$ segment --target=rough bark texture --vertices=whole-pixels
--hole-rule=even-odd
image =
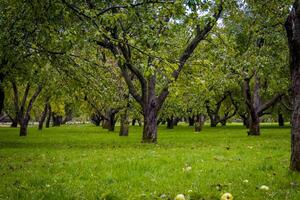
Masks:
[[[300,1],[296,0],[290,13],[286,21],[285,27],[287,32],[288,40],[290,55],[290,67],[291,81],[291,85],[293,104],[292,120],[291,139],[291,152],[290,169],[296,171],[300,171],[300,6]]]
[[[107,109],[104,119],[102,126],[102,128],[107,129],[112,132],[115,130],[115,125],[116,121],[115,116],[119,111],[118,109],[108,108],[110,109]]]

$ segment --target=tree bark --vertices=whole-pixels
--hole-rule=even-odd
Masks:
[[[199,132],[202,130],[205,120],[205,116],[203,114],[199,114],[196,116],[195,131],[195,132]]]
[[[25,104],[29,91],[29,84],[27,84],[27,87],[26,87],[24,96],[21,107],[20,112],[20,118],[19,116],[20,124],[20,136],[27,136],[27,131],[28,123],[30,119],[30,112],[33,106],[36,99],[42,90],[43,86],[42,84],[38,85],[38,86],[32,97],[30,99],[27,107],[25,111]]]
[[[189,124],[189,126],[194,126],[195,122],[195,118],[194,120],[195,117],[193,116],[188,118]]]
[[[38,130],[42,130],[45,119],[46,119],[47,113],[49,109],[49,98],[47,98],[44,108],[43,113],[42,111],[41,117],[39,121]]]
[[[169,129],[173,129],[174,127],[174,119],[172,115],[170,118],[167,118],[167,128]]]
[[[144,114],[144,120],[143,137],[142,142],[145,143],[156,143],[157,141],[157,116],[156,109],[153,107],[149,106],[143,114]]]
[[[3,83],[4,79],[4,75],[1,71],[0,74],[0,116],[4,108],[4,105],[5,95]]]
[[[278,113],[278,123],[279,127],[284,127],[284,121],[283,114],[282,113]]]
[[[51,106],[49,103],[48,111],[48,115],[46,120],[46,124],[45,127],[48,128],[50,127],[50,124],[52,112]]]
[[[58,127],[61,126],[62,122],[62,116],[60,115],[58,115],[54,112],[52,112],[53,127],[58,126]]]
[[[293,103],[292,122],[291,120],[292,125],[291,132],[291,153],[290,166],[291,170],[296,171],[300,171],[300,1],[296,0],[290,13],[286,21],[285,26],[287,34],[288,40],[290,59],[290,64],[291,86]]]
[[[20,136],[27,136],[28,132],[27,129],[28,131],[28,127],[29,119],[30,119],[29,115],[27,116],[25,116],[22,120],[21,118],[20,125]]]

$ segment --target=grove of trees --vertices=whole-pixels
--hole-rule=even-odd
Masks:
[[[279,126],[284,126],[284,121],[291,122],[291,170],[300,171],[300,50],[300,1],[278,0],[263,1],[247,0],[120,0],[113,1],[79,0],[46,0],[38,1],[0,0],[0,121],[10,120],[12,127],[20,127],[20,136],[27,136],[29,122],[39,122],[38,128],[59,126],[75,119],[82,121],[88,121],[114,132],[116,123],[120,123],[120,136],[128,136],[130,132],[130,124],[143,126],[141,141],[145,143],[156,143],[158,139],[158,126],[165,124],[166,128],[173,129],[180,122],[188,122],[190,126],[195,126],[195,132],[201,132],[205,121],[209,121],[211,127],[226,126],[227,122],[234,121],[242,122],[248,130],[246,134],[253,136],[260,136],[260,121],[278,121]]]

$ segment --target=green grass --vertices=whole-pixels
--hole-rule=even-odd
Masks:
[[[182,193],[188,196],[188,190],[193,190],[190,194],[190,199],[220,199],[221,193],[230,192],[236,200],[245,199],[249,200],[260,199],[300,200],[300,175],[289,171],[290,132],[289,128],[279,128],[269,125],[263,125],[260,137],[248,137],[244,128],[239,125],[232,125],[214,128],[206,127],[200,134],[194,133],[193,128],[182,125],[168,131],[164,126],[159,128],[158,144],[141,144],[141,129],[137,127],[130,127],[130,134],[128,138],[118,136],[118,130],[114,133],[109,133],[101,128],[90,125],[74,125],[58,128],[45,129],[40,132],[33,128],[29,128],[29,137],[19,138],[18,129],[0,128],[0,199],[150,199],[173,199],[176,194]],[[269,191],[258,190],[261,185],[266,185],[270,187]],[[192,166],[191,170],[187,172],[182,169],[186,166]],[[243,182],[247,179],[248,183]]]

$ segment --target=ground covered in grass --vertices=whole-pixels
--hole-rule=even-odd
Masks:
[[[173,199],[179,193],[185,194],[190,199],[220,199],[221,194],[228,192],[232,193],[235,199],[275,199],[300,200],[300,174],[289,172],[290,129],[286,128],[280,128],[264,125],[261,131],[262,135],[258,137],[248,137],[244,128],[239,125],[232,125],[214,128],[207,127],[199,134],[195,133],[192,127],[181,125],[172,130],[168,130],[164,127],[159,127],[159,135],[158,144],[141,144],[141,127],[130,127],[130,134],[128,138],[118,136],[118,130],[114,133],[110,133],[101,128],[90,125],[74,125],[57,128],[52,128],[39,131],[34,127],[29,129],[29,137],[19,138],[18,129],[6,128],[0,128],[0,199],[150,199]],[[262,185],[269,186],[269,190],[259,190]]]

